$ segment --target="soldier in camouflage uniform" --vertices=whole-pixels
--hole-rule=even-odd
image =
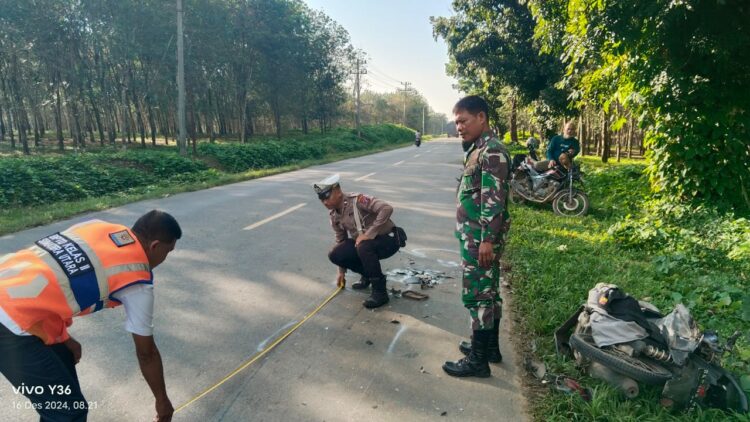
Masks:
[[[501,299],[499,294],[500,258],[510,225],[510,216],[506,207],[509,189],[510,161],[507,149],[490,129],[488,122],[488,104],[479,96],[468,96],[459,101],[454,108],[455,120],[465,154],[464,159],[464,169],[459,183],[457,195],[457,226],[456,235],[459,239],[463,271],[463,282],[462,299],[471,316],[473,333],[471,343],[463,342],[459,345],[459,350],[467,356],[455,362],[446,362],[442,368],[452,376],[490,377],[489,362],[499,363],[502,359],[499,349],[499,323],[501,316]]]

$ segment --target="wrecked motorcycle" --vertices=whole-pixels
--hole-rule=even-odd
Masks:
[[[563,216],[582,216],[586,214],[589,208],[589,199],[581,187],[583,183],[579,166],[571,161],[569,170],[559,165],[540,173],[534,168],[535,161],[529,157],[524,157],[523,161],[514,159],[514,167],[511,178],[509,200],[515,204],[521,204],[526,201],[541,203],[551,203],[554,213]]]
[[[748,398],[735,378],[721,366],[721,356],[732,351],[740,333],[736,332],[722,345],[716,332],[709,331],[701,332],[685,306],[678,304],[672,312],[665,316],[652,304],[634,299],[614,285],[599,283],[589,293],[586,303],[555,332],[555,341],[558,353],[574,357],[577,363],[594,377],[607,381],[630,399],[639,395],[639,383],[662,386],[661,405],[676,410],[691,410],[698,406],[719,408],[742,413],[748,413]]]

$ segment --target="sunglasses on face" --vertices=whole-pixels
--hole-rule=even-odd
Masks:
[[[330,189],[324,192],[318,193],[318,198],[322,201],[324,201],[330,197],[332,193],[332,189]]]

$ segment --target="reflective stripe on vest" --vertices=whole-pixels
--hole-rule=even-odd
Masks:
[[[67,328],[73,316],[84,315],[101,309],[121,305],[118,301],[112,300],[110,294],[136,283],[152,283],[152,276],[145,252],[133,234],[126,227],[95,220],[76,225],[65,231],[45,237],[28,249],[0,257],[0,308],[18,327],[41,338],[49,345],[67,339]]]

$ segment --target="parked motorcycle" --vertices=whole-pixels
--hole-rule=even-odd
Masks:
[[[516,155],[513,159],[513,170],[510,183],[511,190],[509,194],[510,201],[515,204],[521,204],[527,201],[539,203],[551,203],[554,212],[559,215],[566,216],[582,216],[586,214],[589,208],[589,200],[582,188],[583,181],[581,175],[580,167],[571,161],[570,170],[558,165],[544,172],[538,172],[533,165],[537,162],[535,146],[528,143],[529,149],[529,155]]]
[[[663,386],[661,404],[669,408],[688,411],[699,406],[720,408],[741,413],[748,413],[748,399],[735,378],[721,366],[722,355],[731,352],[740,333],[736,332],[722,345],[716,332],[699,330],[686,307],[679,303],[670,314],[663,316],[656,307],[647,302],[637,301],[623,292],[615,285],[599,283],[589,294],[587,302],[554,333],[558,353],[574,357],[578,365],[586,369],[592,376],[605,380],[631,399],[639,394],[639,383]]]

